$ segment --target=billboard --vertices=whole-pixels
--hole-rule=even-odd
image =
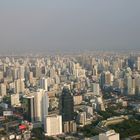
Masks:
[[[3,116],[9,116],[13,115],[13,111],[3,111]]]

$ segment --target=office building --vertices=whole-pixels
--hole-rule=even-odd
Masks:
[[[35,120],[35,100],[33,95],[24,95],[23,98],[23,104],[22,102],[24,113],[24,119],[28,120],[30,122],[34,122]]]
[[[44,120],[48,114],[48,108],[49,104],[48,95],[46,91],[42,89],[38,89],[33,95],[34,95],[35,105],[34,103],[35,113],[35,121],[39,121],[43,123],[44,121]]]
[[[62,93],[61,97],[60,98],[60,114],[62,114],[62,118],[63,122],[65,121],[69,121],[73,120],[74,106],[73,96],[71,94],[70,90],[66,87],[64,87]]]

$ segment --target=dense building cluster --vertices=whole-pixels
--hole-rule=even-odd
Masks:
[[[0,57],[0,109],[1,107],[0,115],[0,131],[5,132],[0,137],[8,137],[7,133],[14,137],[21,135],[21,137],[32,137],[32,130],[41,127],[43,128],[42,135],[60,137],[74,136],[81,139],[81,133],[80,129],[96,120],[100,120],[102,111],[103,113],[110,107],[119,103],[124,107],[131,106],[133,110],[140,112],[140,101],[134,102],[130,99],[139,97],[140,93],[140,56],[137,54],[111,53],[107,53],[102,53],[74,55],[41,56],[24,56],[20,57],[16,56]],[[112,140],[108,137],[113,137],[113,140],[119,140],[119,134],[113,130],[109,130],[105,128],[101,128],[105,131],[99,133],[99,140]],[[124,114],[124,110],[119,110],[117,113],[122,111]],[[109,95],[112,99],[105,97]],[[33,129],[28,129],[30,125]]]

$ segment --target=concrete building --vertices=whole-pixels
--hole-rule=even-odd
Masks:
[[[34,94],[35,104],[34,103],[35,113],[35,121],[39,121],[43,123],[44,121],[44,120],[48,114],[48,109],[49,103],[48,96],[47,92],[42,89],[38,89]]]
[[[68,122],[64,122],[63,125],[63,131],[64,133],[68,133],[77,132],[77,126],[75,121],[66,121]]]
[[[99,134],[99,140],[120,140],[119,133],[117,133],[113,130],[109,130],[111,131],[108,131],[104,133]]]
[[[50,115],[46,117],[44,126],[44,130],[46,134],[46,135],[51,136],[62,134],[62,116],[60,115],[52,114],[54,115]]]
[[[100,90],[99,83],[92,83],[91,85],[91,89],[94,94],[99,95],[100,94]]]
[[[81,125],[82,126],[86,125],[86,112],[80,112],[77,117],[77,123]]]
[[[24,74],[25,70],[25,67],[24,66],[20,66],[19,69],[19,79],[20,79],[24,80],[25,78]]]
[[[4,77],[4,75],[3,71],[0,71],[0,79],[1,81]]]
[[[95,96],[94,98],[95,100],[96,108],[94,109],[99,110],[105,111],[105,109],[102,97],[100,96]]]
[[[74,104],[74,105],[78,105],[82,103],[83,97],[82,99],[82,95],[75,95],[77,96],[73,96]]]
[[[6,90],[6,86],[3,82],[1,85],[0,83],[0,94],[2,97],[7,95],[5,94],[7,93]]]
[[[23,93],[25,89],[25,87],[24,80],[22,79],[18,79],[14,81],[15,85],[14,88],[15,86],[15,91],[14,89],[15,93],[20,94],[18,93]]]
[[[108,85],[112,85],[113,79],[113,74],[108,71],[106,72],[105,73],[105,84]]]
[[[40,81],[40,88],[44,89],[44,90],[48,91],[48,82],[46,78],[41,78]]]
[[[11,106],[15,106],[20,104],[19,98],[19,94],[12,94],[11,97]]]
[[[129,95],[135,95],[135,80],[136,79],[132,78],[132,76],[126,76],[125,81],[125,83],[126,87],[125,85],[126,90],[126,94]]]

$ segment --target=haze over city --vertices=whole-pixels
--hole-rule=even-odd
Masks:
[[[138,0],[116,0],[118,1],[112,0],[107,1],[89,0],[46,0],[48,1],[42,0],[43,1],[31,0],[29,1],[25,0],[23,1],[14,0],[10,1],[1,1],[0,4],[0,52],[6,54],[17,54],[26,53],[33,52],[31,53],[54,52],[72,52],[89,50],[119,50],[117,51],[126,50],[139,50],[140,46],[140,7],[139,9],[140,1]]]
[[[43,0],[39,1],[35,0],[16,0],[6,1],[0,1],[0,140],[127,140],[140,140],[140,0],[63,0]]]

